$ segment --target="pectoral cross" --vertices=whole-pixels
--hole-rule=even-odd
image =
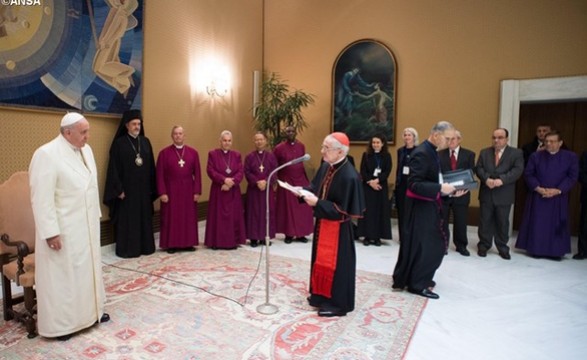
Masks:
[[[259,167],[260,172],[263,172],[265,167],[264,167],[262,163]]]
[[[182,159],[181,158],[178,162],[178,164],[181,166],[179,167],[184,167],[185,161]]]

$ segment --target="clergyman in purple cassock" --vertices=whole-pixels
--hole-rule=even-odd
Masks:
[[[157,186],[161,204],[160,213],[161,217],[159,246],[171,253],[184,250],[193,251],[199,243],[198,232],[197,203],[198,199],[201,194],[201,172],[198,152],[193,148],[184,144],[184,129],[180,126],[174,126],[172,130],[172,138],[174,143],[161,150],[158,156],[156,169],[157,177]]]
[[[273,189],[276,182],[275,174],[271,180],[271,184],[267,184],[268,177],[271,172],[277,168],[277,161],[274,155],[266,149],[267,143],[267,138],[263,133],[259,132],[254,135],[254,141],[256,149],[248,154],[245,158],[244,169],[245,176],[248,181],[245,211],[245,216],[246,236],[250,240],[251,246],[255,247],[259,242],[264,245],[264,240],[267,235],[271,238],[275,238],[275,193]],[[269,192],[269,234],[267,234],[267,192]]]
[[[571,244],[569,210],[569,193],[577,181],[578,177],[578,157],[574,152],[560,148],[562,141],[559,133],[554,131],[546,135],[545,145],[546,149],[533,153],[530,157],[524,173],[526,183],[530,192],[527,197],[521,225],[516,244],[516,248],[523,249],[531,256],[553,258],[559,260],[567,253],[571,252]]]
[[[277,192],[277,200],[276,209],[277,213],[276,224],[276,229],[277,233],[283,233],[286,237],[284,242],[289,243],[294,239],[300,241],[307,242],[306,235],[313,233],[313,216],[312,209],[304,203],[300,203],[297,197],[288,190],[278,187]],[[305,155],[305,148],[304,144],[295,139],[296,133],[293,127],[289,126],[285,129],[286,139],[276,146],[273,153],[277,159],[279,166],[290,161]],[[303,162],[285,167],[278,172],[278,178],[282,181],[286,182],[293,186],[307,187],[310,183],[305,171]]]
[[[239,184],[243,179],[244,174],[243,170],[241,154],[231,149],[232,145],[232,133],[226,130],[221,133],[219,149],[211,150],[208,154],[207,173],[212,182],[210,192],[205,234],[205,245],[213,249],[234,249],[246,242],[244,220],[244,215]]]

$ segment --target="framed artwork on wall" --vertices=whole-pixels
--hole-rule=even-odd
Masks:
[[[391,50],[382,43],[374,40],[359,40],[348,45],[338,56],[333,67],[333,85],[332,130],[346,133],[351,141],[355,143],[367,143],[373,136],[383,134],[391,145],[395,143],[395,129],[397,68],[395,58]]]
[[[143,54],[143,0],[52,0],[32,1],[22,5],[10,5],[10,1],[0,3],[0,104],[18,107],[52,109],[58,110],[69,109],[95,113],[119,114],[131,108],[141,109],[142,60]]]

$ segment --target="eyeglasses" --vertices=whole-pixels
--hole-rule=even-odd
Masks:
[[[338,148],[333,148],[335,147],[330,148],[326,146],[322,145],[320,149],[321,149],[321,151],[327,152],[331,150],[338,150]]]

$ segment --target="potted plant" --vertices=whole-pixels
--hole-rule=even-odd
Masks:
[[[314,104],[314,96],[305,92],[300,90],[290,91],[289,85],[282,81],[276,73],[272,73],[268,76],[265,76],[261,89],[261,98],[259,103],[254,110],[255,129],[266,133],[270,142],[273,146],[279,143],[282,139],[282,129],[288,126],[292,126],[296,129],[296,133],[302,132],[308,125],[302,115],[302,109],[310,104]]]

